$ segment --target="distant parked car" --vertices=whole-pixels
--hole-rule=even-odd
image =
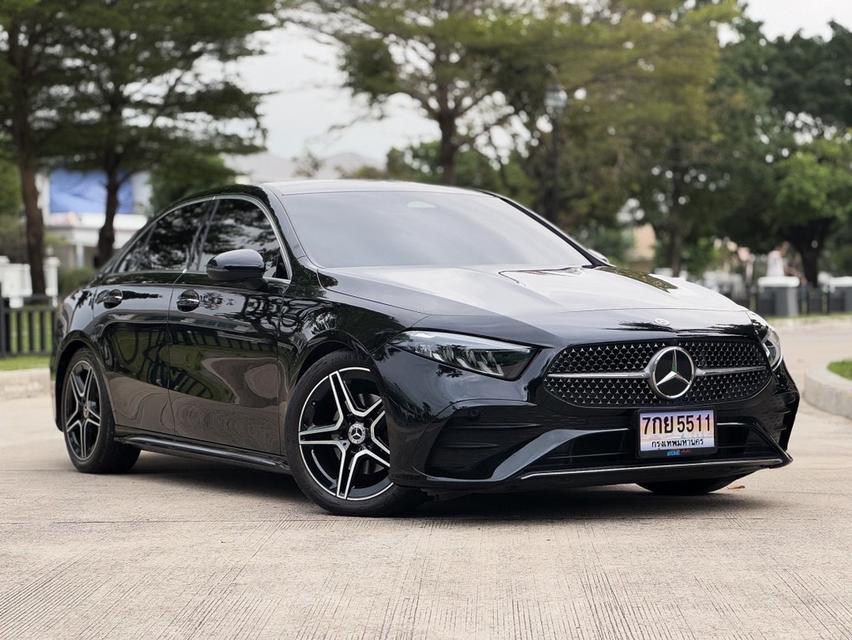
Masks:
[[[152,220],[95,278],[64,301],[52,369],[56,378],[56,414],[72,463],[83,472],[123,472],[133,467],[141,449],[208,458],[292,474],[305,495],[329,511],[352,516],[394,513],[429,494],[629,483],[667,494],[703,494],[759,469],[783,466],[791,460],[786,450],[800,397],[783,362],[777,334],[764,321],[718,294],[685,282],[621,271],[521,206],[494,194],[417,184],[309,181],[228,188],[184,200]]]

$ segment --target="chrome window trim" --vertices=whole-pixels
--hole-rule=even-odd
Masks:
[[[179,203],[157,214],[147,221],[143,227],[139,230],[139,234],[130,242],[121,249],[113,267],[108,271],[104,272],[104,275],[110,275],[120,273],[166,273],[173,270],[148,269],[131,271],[119,272],[118,267],[124,259],[134,248],[141,239],[148,236],[154,226],[163,218],[167,215],[179,209],[196,204],[215,201],[216,196],[203,196]],[[182,274],[186,272],[188,265],[185,264],[183,269],[175,272]]]

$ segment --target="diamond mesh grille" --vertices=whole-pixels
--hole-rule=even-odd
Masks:
[[[559,354],[547,373],[585,373],[638,372],[646,368],[655,353],[668,346],[679,345],[690,354],[699,369],[711,369],[733,367],[763,367],[757,371],[705,376],[696,378],[690,390],[685,396],[673,401],[661,399],[653,392],[646,379],[602,378],[546,378],[545,387],[551,394],[564,401],[578,406],[599,407],[656,406],[712,403],[739,400],[753,396],[767,384],[770,374],[765,356],[758,342],[744,339],[691,338],[671,341],[631,342],[571,346]]]

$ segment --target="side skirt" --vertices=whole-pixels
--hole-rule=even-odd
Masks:
[[[167,436],[135,433],[121,433],[116,436],[116,440],[121,443],[134,446],[144,450],[166,454],[210,460],[216,460],[232,464],[279,473],[290,474],[289,466],[283,457],[257,452],[252,452],[210,443],[204,443]]]

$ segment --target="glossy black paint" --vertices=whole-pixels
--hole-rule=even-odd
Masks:
[[[256,251],[252,249],[236,249],[238,250],[226,251],[211,259],[206,266],[206,273],[213,281],[226,282],[258,280],[263,278],[265,267],[262,256]]]
[[[735,437],[740,424],[766,440],[767,454],[757,461],[703,460],[704,465],[642,464],[624,452],[635,451],[635,408],[583,409],[562,403],[542,389],[543,375],[557,354],[568,345],[601,342],[674,339],[679,336],[738,336],[756,340],[755,329],[745,310],[725,298],[692,284],[619,270],[588,254],[591,267],[531,269],[517,266],[440,268],[429,267],[325,269],[311,263],[286,215],[287,194],[320,191],[401,189],[397,183],[311,182],[234,187],[201,195],[213,210],[220,198],[247,198],[267,209],[282,240],[288,278],[257,278],[257,259],[247,250],[227,261],[246,277],[228,276],[227,282],[198,264],[199,247],[191,247],[188,268],[177,272],[115,273],[123,251],[87,285],[63,301],[52,368],[59,386],[69,356],[82,344],[93,349],[103,365],[120,438],[145,448],[209,456],[286,471],[281,429],[289,395],[307,366],[328,352],[345,347],[371,360],[380,380],[387,406],[393,481],[434,491],[503,488],[534,484],[601,484],[742,474],[790,462],[786,449],[798,403],[798,392],[782,364],[760,394],[745,401],[716,406],[718,418]],[[537,346],[537,354],[518,380],[508,381],[451,368],[388,345],[392,336],[412,327],[471,334]],[[560,475],[544,461],[569,444],[612,452],[605,470]],[[405,185],[405,190],[440,190],[444,187]]]

